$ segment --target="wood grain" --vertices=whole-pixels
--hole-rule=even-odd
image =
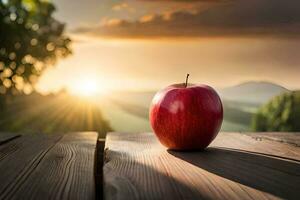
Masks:
[[[0,146],[0,199],[90,199],[95,199],[94,160],[97,137],[97,133],[93,132],[84,132],[68,134],[63,136],[57,135],[47,136],[43,135],[37,136],[23,136],[4,145]]]
[[[300,149],[296,145],[286,142],[280,142],[286,138],[289,140],[293,140],[292,137],[294,138],[294,141],[298,141],[300,133],[291,133],[291,135],[288,135],[289,133],[243,133],[245,134],[227,132],[219,135],[213,142],[210,146],[215,146],[220,147],[253,152],[275,156],[293,160],[300,161]],[[285,134],[289,136],[284,137]],[[276,139],[269,139],[271,138],[278,138]],[[281,141],[278,139],[281,138]]]
[[[121,133],[109,133],[106,142],[104,173],[104,191],[106,199],[210,199],[300,199],[300,165],[299,148],[295,146],[268,140],[255,140],[253,137],[236,133],[221,133],[209,148],[204,151],[184,152],[179,152],[169,151],[159,143],[152,133],[127,134]]]
[[[274,141],[278,142],[285,143],[293,145],[300,147],[300,133],[292,132],[266,132],[262,134],[263,133],[259,133],[251,132],[253,133],[248,133],[246,134],[256,139],[262,139]]]
[[[0,132],[0,145],[4,144],[13,140],[21,136],[20,134],[10,133],[6,133]]]

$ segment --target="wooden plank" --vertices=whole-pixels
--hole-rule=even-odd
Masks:
[[[0,132],[0,145],[4,144],[13,140],[21,136],[20,134],[10,133],[6,133]]]
[[[15,189],[19,187],[19,184],[22,184],[32,172],[43,158],[48,151],[52,148],[61,137],[62,136],[54,136],[50,137],[43,135],[39,136],[24,136],[5,144],[0,146],[0,184],[0,199],[7,199],[13,193]]]
[[[227,132],[229,133],[224,133],[219,135],[213,142],[210,146],[215,146],[219,147],[228,148],[247,151],[253,152],[286,158],[300,161],[300,153],[298,146],[290,143],[278,142],[278,140],[273,139],[269,139],[269,137],[276,138],[277,136],[272,133],[246,133],[242,134],[238,133],[233,133]],[[288,137],[291,141],[293,136],[295,141],[298,139],[299,135],[300,134],[293,133]],[[290,133],[280,133],[282,139],[284,135]]]
[[[253,133],[248,133],[246,134],[258,140],[262,140],[262,139],[275,141],[283,143],[285,143],[293,145],[300,147],[300,133],[292,132],[269,132],[261,133],[251,132]]]
[[[6,156],[0,157],[0,199],[95,199],[94,166],[94,160],[97,137],[97,133],[93,132],[82,132],[69,134],[62,136],[57,135],[47,136],[24,136],[18,139],[0,147],[0,154]]]
[[[152,133],[129,134],[117,133],[109,133],[106,140],[105,160],[104,169],[104,191],[106,199],[200,199],[300,199],[300,173],[299,148],[291,145],[292,148],[283,153],[273,152],[287,144],[271,141],[258,141],[251,137],[240,134],[230,133],[221,133],[210,147],[204,151],[184,152],[179,152],[169,151],[161,145]],[[276,157],[285,155],[291,156],[288,159]],[[265,152],[271,155],[264,155]],[[290,151],[294,152],[292,155]]]

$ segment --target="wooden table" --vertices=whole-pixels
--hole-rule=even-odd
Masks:
[[[0,134],[0,199],[25,199],[23,200],[35,199],[39,200],[43,199],[68,199],[77,200],[95,199],[95,186],[94,171],[96,146],[98,134],[94,132],[82,132],[80,133],[72,133],[64,135],[28,135],[24,136],[9,134]]]
[[[0,199],[65,199],[80,200],[102,198],[102,175],[104,179],[104,194],[107,200],[114,199],[228,199],[300,199],[300,134],[280,133],[250,133],[246,134],[232,133],[221,133],[207,150],[200,152],[179,152],[169,151],[160,144],[152,133],[129,134],[117,133],[109,133],[105,145],[103,175],[102,167],[104,140],[97,140],[98,133],[93,132],[82,132],[63,135],[17,135],[0,133]]]
[[[231,133],[220,133],[216,139],[207,150],[200,152],[179,152],[169,151],[160,144],[152,133],[127,134],[121,133],[109,133],[106,140],[104,171],[104,194],[107,199],[169,199],[173,200],[180,199],[227,199],[231,200],[238,199],[300,199],[300,147],[300,134],[280,133],[251,133],[247,134]]]

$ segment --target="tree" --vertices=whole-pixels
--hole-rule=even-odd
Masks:
[[[300,117],[300,91],[293,91],[291,92],[285,93],[274,98],[269,102],[265,105],[260,108],[254,117],[252,122],[252,126],[255,131],[300,131],[300,125],[299,121]]]
[[[31,93],[38,78],[46,68],[54,64],[57,60],[59,58],[65,57],[71,53],[70,47],[69,47],[71,40],[63,34],[65,26],[54,18],[52,15],[55,10],[54,4],[46,0],[0,0],[0,94],[16,94],[23,93],[27,94]]]

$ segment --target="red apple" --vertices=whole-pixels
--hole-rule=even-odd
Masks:
[[[223,109],[221,100],[216,91],[212,87],[201,84],[187,84],[187,79],[185,83],[171,85],[160,91],[153,98],[149,114],[151,125],[160,142],[169,149],[178,150],[183,150],[204,149],[210,144],[217,135],[221,126],[223,118]]]

